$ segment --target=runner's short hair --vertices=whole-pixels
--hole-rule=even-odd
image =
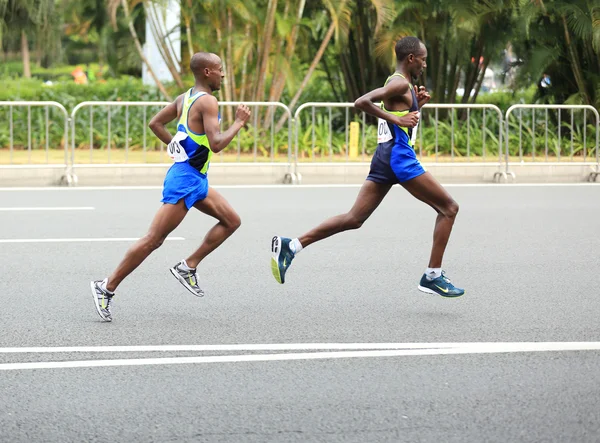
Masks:
[[[398,61],[402,61],[411,54],[416,54],[420,50],[422,43],[417,37],[409,36],[410,37],[405,37],[397,41],[395,48],[396,56]]]

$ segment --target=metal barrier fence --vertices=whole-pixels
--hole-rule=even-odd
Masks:
[[[139,136],[141,135],[142,154],[136,163],[146,163],[148,151],[148,108],[155,108],[156,112],[170,102],[109,102],[88,101],[77,104],[71,113],[71,164],[82,163],[85,151],[77,148],[83,148],[88,141],[86,159],[90,163],[94,163],[94,148],[106,147],[104,151],[96,150],[96,159],[100,158],[99,164],[111,164],[111,154],[114,150],[113,145],[122,147],[124,160],[128,164],[130,149],[132,139],[131,135],[136,134],[134,146],[139,146]],[[84,108],[89,108],[87,134],[77,131],[78,116],[82,113]],[[122,119],[121,115],[116,114],[120,109],[124,109],[124,123],[115,128],[114,118]],[[130,118],[130,111],[141,109],[142,119]],[[160,146],[162,155],[163,144],[155,141],[155,137],[151,134],[152,146]],[[99,125],[106,125],[106,133],[98,132]],[[76,160],[76,148],[81,154]],[[165,157],[163,163],[169,160]],[[98,107],[105,108],[98,111]]]
[[[521,163],[526,161],[534,162],[540,158],[545,163],[551,163],[552,157],[556,163],[568,156],[571,163],[576,161],[595,166],[596,170],[591,172],[587,181],[595,181],[600,173],[600,156],[599,152],[600,130],[600,115],[594,107],[587,105],[530,105],[520,104],[511,106],[507,111],[505,116],[506,128],[506,155],[508,160],[510,154],[511,136],[510,127],[517,127],[517,123],[511,124],[510,117],[518,112],[518,150],[513,156],[518,158]],[[595,118],[594,126],[588,125],[588,110]],[[575,120],[573,111],[582,111],[583,118]],[[594,132],[592,142],[588,146],[588,130]],[[564,152],[562,144],[566,135],[569,148]],[[562,110],[569,111],[569,117],[566,121],[562,117]],[[523,118],[523,110],[530,110],[530,118]],[[542,155],[538,155],[537,149],[540,145],[544,147]],[[536,119],[538,110],[543,111],[543,118]],[[514,176],[509,169],[509,163],[507,160],[506,173]],[[549,110],[557,110],[556,115],[549,115]],[[554,132],[549,131],[550,123],[554,126]],[[543,135],[538,137],[539,129],[543,129]],[[513,147],[517,145],[514,139]],[[549,144],[549,137],[553,138]],[[513,138],[517,137],[513,132]]]
[[[78,104],[71,113],[71,164],[76,167],[86,161],[97,166],[114,165],[136,167],[150,165],[163,166],[171,163],[164,146],[148,129],[148,123],[151,117],[169,102],[97,102],[89,101]],[[288,167],[288,176],[292,168],[292,125],[291,112],[286,105],[276,102],[219,102],[221,127],[228,127],[233,121],[236,106],[244,104],[251,108],[252,114],[248,130],[239,132],[228,147],[213,157],[213,163],[221,162],[251,162],[256,163],[266,159],[271,162],[279,160]],[[279,109],[279,114],[285,114],[288,118],[287,134],[275,130],[275,119]],[[173,134],[176,130],[177,122],[173,122],[168,126]],[[77,118],[82,114],[88,114],[87,123]],[[101,127],[106,128],[106,133],[98,129]],[[89,109],[89,115],[84,109]],[[233,117],[230,122],[228,116]]]
[[[0,123],[0,165],[26,165],[41,164],[68,167],[68,114],[64,106],[57,102],[51,101],[0,101],[0,122],[5,122],[7,127]],[[46,155],[41,158],[32,158],[32,150],[43,149]],[[64,156],[50,155],[57,151],[51,148],[62,145]]]
[[[316,132],[318,131],[322,134],[326,124],[322,121],[317,121],[315,109],[320,108],[327,108],[329,117],[327,123],[327,141],[319,140],[327,150],[326,155],[333,160],[334,148],[338,151],[337,154],[341,154],[341,150],[344,150],[344,154],[347,160],[350,156],[349,147],[349,117],[350,109],[354,109],[354,103],[333,103],[309,102],[298,107],[294,114],[295,146],[294,150],[296,161],[300,160],[299,151],[299,133],[302,127],[301,114],[303,110],[310,108],[312,118],[310,126],[311,128],[311,136],[310,140],[311,144],[311,159],[315,151],[321,147],[317,142]],[[343,126],[345,143],[341,146],[336,143],[334,147],[333,132],[333,121],[334,123],[333,109],[344,109],[345,120]],[[366,114],[361,111],[362,131],[362,144],[361,155],[363,160],[365,160],[366,136]],[[322,159],[324,153],[320,152]],[[336,113],[335,119],[339,117]],[[306,143],[309,140],[302,140]]]
[[[594,107],[582,105],[513,105],[503,114],[495,105],[447,104],[430,104],[423,106],[415,144],[418,158],[425,163],[440,165],[499,165],[493,179],[514,175],[510,169],[516,163],[556,164],[568,158],[569,164],[594,166],[587,179],[594,182],[600,174],[600,116]],[[0,121],[7,122],[4,129],[0,123],[0,165],[39,164],[43,167],[65,167],[65,182],[77,181],[71,168],[81,164],[138,166],[171,164],[162,143],[150,133],[147,124],[152,115],[168,102],[83,102],[74,107],[70,117],[63,105],[56,102],[16,101],[0,103]],[[353,103],[330,103],[314,102],[302,104],[293,114],[285,104],[272,102],[243,102],[253,111],[248,130],[240,132],[227,149],[212,158],[216,162],[276,162],[289,168],[283,182],[299,182],[295,174],[298,163],[340,160],[368,161],[377,144],[376,126],[364,112],[356,110]],[[220,102],[220,110],[224,128],[229,125],[240,102]],[[278,130],[275,122],[282,116],[287,117],[287,129]],[[57,156],[56,146],[63,146],[61,160]],[[34,150],[44,150],[46,156],[32,155]]]
[[[151,134],[149,140],[147,124],[154,112],[169,104],[168,102],[94,102],[90,101],[78,104],[71,113],[71,123],[72,164],[81,163],[75,156],[76,146],[87,148],[83,150],[88,153],[85,160],[94,163],[94,149],[104,147],[103,151],[96,150],[96,157],[100,159],[100,163],[112,164],[116,158],[110,156],[117,149],[123,152],[117,159],[117,163],[133,164],[171,162],[164,152],[164,145]],[[214,161],[218,161],[228,154],[235,154],[235,160],[239,162],[244,154],[246,160],[258,161],[262,157],[266,157],[273,161],[279,154],[283,145],[287,162],[291,162],[291,146],[292,128],[291,113],[285,105],[275,102],[244,102],[253,112],[249,131],[237,135],[229,147],[214,157]],[[259,124],[262,109],[278,108],[288,116],[288,128],[287,136],[276,133],[274,121],[277,112],[268,112],[270,125]],[[235,115],[233,107],[243,103],[241,102],[220,102],[220,111],[222,121],[226,120],[226,114]],[[89,108],[89,118],[87,128],[82,128],[78,118],[84,108]],[[169,126],[173,133],[176,129],[176,121]],[[106,128],[105,135],[97,129],[101,126]],[[224,122],[224,126],[228,126],[232,122]],[[138,155],[132,156],[132,148]],[[153,113],[148,112],[150,108],[154,108]]]
[[[494,176],[495,180],[502,176],[506,177],[503,156],[503,118],[502,111],[494,105],[477,104],[428,104],[421,108],[421,116],[415,142],[415,149],[420,160],[432,160],[428,163],[446,164],[465,159],[475,165],[474,161],[498,164],[498,170]],[[300,106],[294,114],[295,126],[295,156],[298,162],[303,161],[300,151],[300,145],[309,146],[308,161],[337,159],[342,160],[359,159],[365,162],[377,145],[376,125],[367,123],[366,113],[359,111],[351,111],[354,107],[354,103],[338,103],[310,102]],[[440,136],[444,136],[444,151],[440,150]],[[471,115],[473,111],[481,111],[481,117]],[[440,118],[440,111],[450,114]],[[309,117],[304,116],[306,110],[310,110]],[[355,125],[353,138],[351,126]],[[497,160],[490,160],[491,156],[496,156]],[[325,111],[325,116],[316,110]],[[301,134],[303,128],[308,129]],[[350,115],[354,113],[352,121]]]

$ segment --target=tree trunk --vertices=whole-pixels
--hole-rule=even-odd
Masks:
[[[452,90],[452,94],[450,103],[454,104],[456,101],[456,90],[458,89],[460,81],[460,77],[462,72],[461,66],[457,66],[456,74],[454,82]]]
[[[445,44],[441,44],[441,51],[439,61],[439,65],[437,71],[437,76],[435,93],[436,101],[439,103],[445,103],[445,88],[446,86],[445,81],[447,73],[447,49]]]
[[[232,46],[233,24],[233,20],[231,8],[227,7],[227,25],[228,29],[226,57],[227,61],[227,64],[229,68],[225,74],[229,76],[230,100],[235,100],[237,96],[236,89],[235,74],[233,66],[233,50]]]
[[[342,95],[338,90],[339,86],[337,84],[334,80],[333,76],[329,67],[327,63],[327,59],[328,58],[324,57],[322,59],[323,63],[323,67],[326,74],[332,90],[335,97],[335,100],[342,103],[343,99]]]
[[[309,68],[298,90],[288,106],[292,111],[302,94],[312,75],[331,39],[335,30],[335,23],[332,19],[332,21],[326,35]],[[287,114],[284,114],[278,122],[277,127],[277,131],[281,129],[287,118]]]
[[[259,59],[260,63],[258,74],[258,80],[255,91],[254,98],[255,101],[264,101],[264,86],[266,82],[268,64],[272,39],[272,35],[274,27],[278,0],[269,0],[264,35],[264,44],[261,56]]]
[[[219,91],[219,101],[230,101],[229,92],[229,85],[227,71],[228,69],[225,56],[223,52],[222,35],[221,31],[220,26],[216,26],[217,38],[217,45],[219,54],[218,54],[221,59],[225,73],[222,83],[222,87]],[[233,122],[233,115],[231,107],[227,106],[226,109],[226,116],[227,122]]]
[[[151,31],[158,45],[159,51],[179,89],[184,89],[185,86],[179,73],[176,59],[174,57],[174,51],[171,40],[165,34],[162,28],[162,24],[153,2],[146,0],[144,3],[146,10],[146,20],[148,20],[150,25]]]
[[[133,21],[130,15],[128,7],[127,0],[121,0],[121,3],[124,10],[125,16],[128,22],[128,26],[136,47],[140,56],[142,60],[146,65],[149,73],[155,82],[162,95],[169,101],[173,100],[164,87],[154,72],[144,53],[143,49],[138,37],[134,26]]]
[[[368,62],[366,58],[370,56],[368,46],[369,38],[370,36],[365,35],[369,29],[367,18],[365,15],[366,7],[364,7],[362,0],[358,0],[358,5],[357,9],[358,17],[358,28],[355,33],[355,41],[356,45],[359,70],[359,75],[361,86],[360,95],[364,94],[368,91],[367,82],[371,85],[371,79],[375,70],[373,65],[375,60],[371,61],[371,67],[367,68]]]
[[[469,70],[465,80],[465,88],[464,94],[462,98],[461,103],[465,104],[469,101],[470,94],[476,82],[479,72],[479,64],[483,51],[483,41],[481,37],[480,37],[477,43],[477,50],[474,57],[474,60]]]
[[[431,88],[433,97],[432,98],[435,102],[439,102],[439,98],[436,96],[437,86],[437,76],[434,74],[438,72],[439,66],[440,54],[441,50],[438,41],[438,39],[434,37],[431,42],[431,50],[429,54],[428,65],[428,71],[431,72],[431,79],[432,83]]]
[[[351,72],[351,68],[348,62],[348,58],[342,54],[341,55],[340,65],[344,77],[347,91],[347,96],[346,100],[351,101],[353,97],[355,99],[360,96],[359,92],[359,88],[355,81],[355,79]]]
[[[247,68],[248,64],[251,54],[247,53],[243,58],[242,71],[241,81],[240,94],[240,101],[244,101],[246,93],[247,81]],[[245,35],[249,35],[250,31],[250,25],[246,23],[245,31]]]
[[[279,87],[279,83],[285,74],[284,70],[280,68],[272,74],[271,83],[268,99],[269,102],[277,101],[275,98],[277,91]],[[279,43],[276,45],[277,49],[273,59],[275,66],[281,66],[280,60],[281,60],[284,49],[285,41],[285,37],[279,37]],[[273,107],[268,107],[265,114],[263,126],[267,127],[270,121],[271,115],[274,111]],[[288,15],[290,5],[290,1],[286,0],[283,16],[286,20]],[[288,47],[292,44],[288,41]]]
[[[305,8],[306,0],[301,0],[298,8],[297,19],[292,29],[286,49],[285,56],[289,61],[294,55],[299,29],[299,25]],[[276,80],[274,81],[275,87],[273,94],[270,100],[275,101],[279,101],[283,92],[285,85],[285,72],[278,70],[274,76],[276,76]]]
[[[30,58],[29,49],[28,39],[26,33],[24,29],[22,29],[21,34],[21,51],[23,63],[23,74],[25,78],[31,78]]]
[[[581,65],[576,50],[573,46],[573,44],[568,28],[565,16],[563,14],[562,19],[567,47],[576,83],[578,87],[579,91],[583,98],[584,104],[590,105],[591,103],[589,96],[587,92],[586,84],[582,74]]]
[[[191,21],[188,16],[187,18],[186,16],[185,22],[186,32],[188,51],[190,59],[190,61],[194,54],[194,53],[191,30]]]
[[[191,26],[193,9],[192,8],[192,0],[187,0],[187,6],[188,12],[185,16],[186,33],[188,44],[188,49],[190,60],[193,56],[195,52],[193,46]]]
[[[475,91],[472,98],[471,99],[471,103],[474,104],[475,103],[482,84],[485,77],[485,73],[489,64],[489,58],[486,58],[484,62],[483,66],[478,79],[477,79],[475,87]]]
[[[458,64],[458,51],[457,51],[452,61],[448,78],[446,82],[447,95],[446,96],[446,102],[450,103],[454,103],[456,98],[457,78],[459,75],[460,71],[457,72]]]

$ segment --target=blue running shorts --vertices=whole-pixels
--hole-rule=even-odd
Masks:
[[[188,162],[182,162],[178,163],[174,163],[168,171],[164,181],[163,194],[162,203],[175,204],[183,199],[188,210],[198,201],[205,199],[208,193],[209,186],[207,177],[189,164]]]
[[[403,143],[397,143],[394,139],[387,142],[378,144],[376,151],[372,158],[370,170],[367,180],[384,184],[394,184],[406,182],[425,173],[424,169],[417,158],[414,149],[407,144]]]

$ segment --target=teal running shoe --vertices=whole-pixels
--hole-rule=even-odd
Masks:
[[[271,264],[271,268],[274,278],[282,285],[285,281],[285,275],[294,258],[294,254],[289,246],[291,239],[283,237],[276,236],[272,238],[271,249],[272,253]]]
[[[464,289],[458,288],[453,285],[450,280],[442,270],[442,275],[439,277],[432,280],[428,280],[425,273],[422,277],[419,284],[418,289],[423,292],[436,295],[439,295],[443,297],[460,297],[465,293]]]

